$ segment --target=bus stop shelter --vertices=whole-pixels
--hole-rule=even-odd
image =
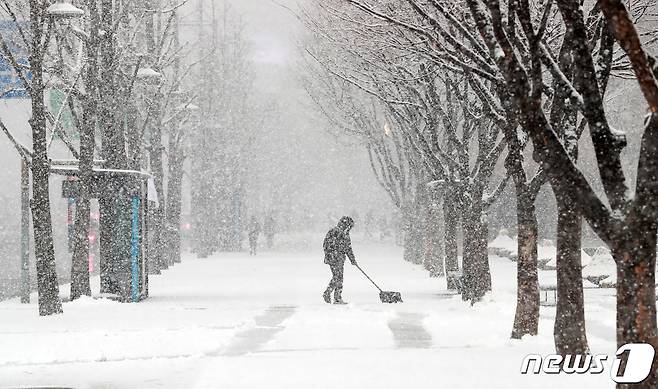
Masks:
[[[110,200],[112,205],[108,216],[115,220],[110,237],[112,241],[112,255],[100,258],[105,264],[101,268],[101,276],[111,281],[117,299],[126,302],[138,302],[148,297],[148,214],[149,202],[157,202],[152,175],[143,171],[94,168],[91,179],[90,192],[90,199],[99,199],[103,197]],[[67,199],[73,205],[80,192],[79,171],[76,161],[52,161],[50,172],[67,178],[62,181],[62,197]],[[101,240],[105,237],[101,234]]]

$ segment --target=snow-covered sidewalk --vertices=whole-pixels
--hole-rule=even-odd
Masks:
[[[608,375],[520,375],[521,360],[529,353],[546,355],[553,352],[552,334],[554,307],[543,307],[539,336],[518,341],[509,340],[515,305],[515,263],[503,258],[491,257],[494,291],[485,301],[473,307],[446,293],[444,279],[430,279],[422,268],[403,261],[398,247],[354,244],[359,264],[386,290],[400,290],[405,303],[394,305],[380,304],[377,290],[353,267],[346,265],[344,298],[351,303],[343,307],[323,303],[321,294],[331,276],[319,253],[264,253],[252,258],[245,254],[222,254],[202,260],[187,256],[182,263],[151,279],[149,299],[136,305],[88,298],[65,304],[63,316],[40,318],[34,305],[22,305],[15,300],[0,303],[0,387],[153,388],[421,388],[511,388],[518,387],[549,388],[554,387],[605,388],[614,386]],[[614,298],[609,291],[586,291],[589,341],[593,353],[614,353]]]

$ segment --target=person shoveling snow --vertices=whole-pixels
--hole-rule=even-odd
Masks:
[[[324,240],[323,246],[324,250],[324,263],[329,265],[332,273],[332,278],[327,288],[323,294],[324,302],[331,303],[331,294],[334,293],[334,304],[347,304],[342,299],[343,280],[344,264],[346,256],[353,265],[357,265],[351,245],[351,241],[349,233],[354,224],[354,220],[350,216],[345,216],[340,219],[337,226],[329,230]]]
[[[344,265],[345,257],[349,258],[351,263],[359,269],[363,274],[379,291],[380,300],[384,303],[395,303],[402,302],[401,294],[399,292],[387,291],[383,291],[358,265],[355,259],[351,245],[349,233],[354,224],[353,218],[344,215],[340,220],[337,226],[331,229],[327,234],[323,244],[325,256],[324,262],[330,266],[332,274],[332,278],[327,288],[323,294],[323,298],[326,303],[331,303],[331,293],[334,292],[334,304],[347,304],[342,299],[341,293],[342,293]]]

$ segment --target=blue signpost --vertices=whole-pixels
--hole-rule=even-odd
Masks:
[[[140,197],[135,195],[132,199],[132,212],[131,235],[131,293],[132,302],[137,302],[139,299],[140,290],[139,285],[140,275],[139,258],[140,232],[139,228],[140,220]]]

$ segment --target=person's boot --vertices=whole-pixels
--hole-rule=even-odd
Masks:
[[[347,302],[343,301],[342,298],[341,294],[342,290],[337,290],[334,294],[334,304],[347,304]]]
[[[331,304],[331,291],[332,290],[328,289],[323,293],[323,298],[325,302]]]

